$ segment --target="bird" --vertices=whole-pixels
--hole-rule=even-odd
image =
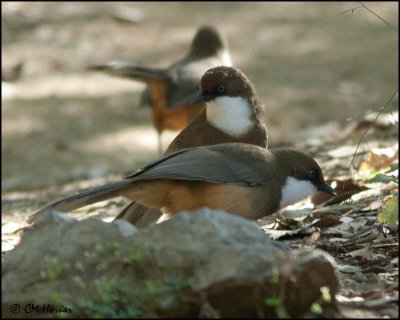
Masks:
[[[202,110],[177,136],[170,144],[164,153],[165,156],[182,149],[231,142],[239,142],[252,144],[266,148],[268,144],[267,130],[264,119],[265,106],[257,96],[254,85],[242,71],[235,67],[219,66],[207,70],[200,80],[200,92],[191,100],[203,105]],[[144,226],[159,219],[162,215],[161,211],[154,208],[147,210],[139,203],[130,203],[120,212],[116,219],[124,219],[138,226]]]
[[[162,154],[161,136],[164,130],[179,131],[186,127],[201,109],[200,105],[192,103],[188,104],[188,100],[198,91],[198,85],[203,74],[210,68],[221,65],[232,66],[232,61],[226,39],[214,26],[208,25],[204,25],[198,29],[191,44],[189,52],[181,59],[172,64],[167,68],[159,68],[130,63],[114,61],[106,64],[92,65],[87,68],[93,71],[103,71],[112,75],[140,81],[146,83],[146,88],[141,96],[139,106],[147,105],[151,106],[152,122],[157,132],[159,156]]]
[[[223,210],[234,215],[238,215],[251,220],[255,220],[271,214],[284,207],[301,200],[319,191],[327,192],[332,195],[336,194],[334,189],[326,183],[320,167],[314,159],[304,153],[291,149],[268,149],[245,143],[223,143],[212,145],[182,149],[146,166],[118,181],[93,188],[65,198],[56,202],[37,212],[30,218],[31,222],[41,214],[49,210],[54,210],[68,212],[95,203],[116,197],[121,196],[149,207],[161,208],[169,217],[181,211],[191,211],[204,207]]]
[[[258,97],[254,86],[247,76],[240,70],[235,67],[219,66],[207,70],[201,79],[200,86],[200,93],[193,98],[191,102],[202,104],[202,109],[186,128],[182,130],[170,144],[164,154],[167,155],[180,149],[205,145],[216,144],[226,142],[240,142],[254,144],[263,147],[267,147],[268,143],[267,130],[264,119],[264,115],[265,107],[263,103]]]

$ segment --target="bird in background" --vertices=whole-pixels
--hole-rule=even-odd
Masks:
[[[231,59],[226,40],[222,34],[213,26],[206,25],[199,28],[196,33],[192,41],[189,52],[182,58],[171,65],[167,68],[159,68],[124,62],[111,62],[106,64],[94,65],[88,67],[89,70],[106,72],[111,75],[122,77],[146,83],[146,88],[141,96],[139,106],[147,105],[151,107],[152,122],[157,132],[158,138],[158,147],[159,155],[162,155],[162,149],[161,136],[164,130],[168,130],[179,131],[185,128],[188,124],[197,114],[202,109],[203,105],[190,102],[191,98],[196,94],[202,75],[209,69],[213,67],[222,65],[231,66],[232,64]]]

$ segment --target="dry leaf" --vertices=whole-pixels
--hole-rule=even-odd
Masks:
[[[354,205],[342,204],[335,204],[337,205],[332,205],[328,207],[319,207],[313,210],[312,213],[312,217],[316,219],[321,218],[327,215],[332,215],[336,216],[347,215],[351,213],[355,209]]]
[[[353,221],[354,219],[350,217],[344,216],[340,218],[339,221],[343,223],[349,223]]]
[[[376,128],[381,129],[386,129],[392,127],[397,124],[396,123],[396,119],[398,119],[399,115],[398,111],[394,111],[396,112],[388,113],[383,113],[379,114],[378,112],[374,112],[370,113],[363,118],[358,124],[358,128],[365,128],[371,126],[371,125]]]
[[[353,257],[357,257],[357,256],[365,258],[369,260],[373,259],[372,252],[370,249],[370,245],[368,245],[360,249],[352,251],[347,254]]]
[[[333,226],[341,223],[337,217],[331,216],[326,216],[326,217],[319,219],[312,224],[312,226],[320,228],[325,228]]]
[[[2,226],[2,234],[10,234],[14,233],[20,229],[21,227],[20,223],[10,222]]]
[[[357,151],[357,145],[348,145],[346,146],[342,146],[332,150],[328,151],[327,153],[330,157],[335,158],[343,158],[353,156],[355,152],[356,149]],[[361,154],[368,151],[367,150],[366,147],[361,145],[358,149],[357,154]]]
[[[362,270],[359,266],[345,265],[339,265],[338,268],[339,271],[343,273],[350,274],[356,273],[357,272],[361,272]]]
[[[375,149],[369,152],[366,161],[362,162],[358,170],[360,172],[373,172],[380,169],[385,168],[398,159],[398,149],[394,150],[391,148],[384,148],[380,149]]]
[[[324,205],[331,205],[340,203],[348,199],[357,193],[369,189],[365,187],[355,183],[352,179],[348,179],[344,180],[336,180],[332,183],[336,185],[335,189],[338,195],[332,196],[324,192],[317,192],[311,197],[313,205],[318,205],[324,203]]]

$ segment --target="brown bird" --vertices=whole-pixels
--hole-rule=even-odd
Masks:
[[[185,149],[176,152],[144,167],[135,173],[126,177],[122,180],[85,191],[58,201],[34,214],[31,219],[48,210],[71,211],[95,203],[116,197],[121,196],[149,207],[161,208],[165,214],[171,215],[183,210],[191,211],[203,207],[225,210],[230,213],[254,220],[273,213],[279,209],[311,195],[317,191],[323,191],[333,195],[335,191],[325,182],[321,169],[314,159],[298,151],[287,149],[276,149],[270,150],[253,145],[240,143],[225,143],[216,145]]]
[[[146,83],[147,87],[141,96],[140,105],[150,105],[152,109],[152,121],[158,133],[159,154],[162,155],[161,135],[164,130],[172,130],[176,131],[184,129],[190,121],[201,109],[201,105],[187,102],[198,90],[198,85],[204,72],[210,68],[221,65],[231,65],[231,60],[226,41],[216,28],[212,26],[204,26],[199,28],[192,42],[191,47],[187,55],[167,68],[157,68],[121,62],[113,62],[103,65],[98,65],[90,66],[88,70],[107,71],[109,74],[132,79]]]
[[[184,148],[223,143],[228,142],[240,142],[254,144],[263,147],[267,147],[267,132],[263,117],[264,115],[264,106],[260,99],[256,95],[255,88],[245,74],[235,67],[220,66],[211,69],[206,72],[201,79],[200,86],[200,94],[196,96],[193,102],[202,104],[202,109],[189,125],[171,142],[164,155]]]
[[[267,148],[267,132],[263,117],[264,105],[257,96],[254,87],[249,79],[238,69],[232,67],[220,66],[208,70],[201,79],[201,90],[194,102],[202,104],[202,110],[193,120],[171,143],[164,154],[164,156],[181,149],[230,142],[240,142],[252,144]],[[123,218],[138,226],[143,226],[160,218],[163,212],[155,208],[147,210],[140,204],[131,203],[122,210],[117,219]]]

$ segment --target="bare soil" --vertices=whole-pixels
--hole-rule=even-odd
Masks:
[[[24,226],[26,217],[45,204],[79,189],[99,184],[132,171],[157,158],[157,139],[151,121],[149,109],[137,107],[143,84],[85,71],[87,64],[121,60],[165,67],[185,54],[196,29],[202,24],[214,24],[227,36],[233,62],[252,80],[266,108],[266,118],[271,146],[301,145],[302,133],[314,127],[344,128],[350,119],[360,119],[369,112],[380,110],[398,87],[398,31],[398,2],[367,2],[368,8],[388,22],[393,28],[356,2],[296,2],[292,3],[244,2],[223,3],[219,2],[156,2],[90,2],[80,3],[2,2],[2,70],[22,61],[24,65],[21,77],[13,82],[2,82],[2,226],[7,228],[2,237],[3,251],[12,248],[18,241],[20,227]],[[397,304],[382,303],[385,307],[375,309],[348,307],[346,317],[398,316]],[[116,201],[94,213],[106,219],[114,217],[122,202]],[[347,291],[341,292],[349,298],[358,295],[347,290],[358,283],[368,283],[367,278],[353,279],[345,277],[341,282]],[[115,17],[117,10],[137,10],[131,12],[134,22],[121,21]],[[397,93],[385,109],[386,114],[398,109]],[[171,131],[163,136],[164,147],[177,134]],[[383,294],[398,295],[398,288],[386,287]],[[339,176],[338,172],[321,163],[323,169],[328,170],[330,177]],[[333,132],[320,130],[315,133],[319,139]],[[376,142],[378,146],[390,141],[377,135]],[[352,157],[347,157],[341,165],[346,169]],[[332,149],[340,147],[343,141],[330,144]],[[393,140],[398,142],[398,136],[392,136]]]

